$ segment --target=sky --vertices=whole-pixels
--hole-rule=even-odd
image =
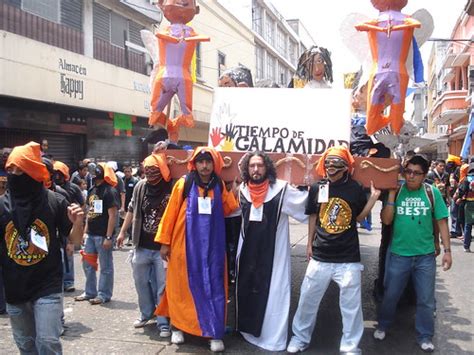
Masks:
[[[343,20],[351,13],[360,13],[372,18],[377,16],[378,12],[371,4],[370,0],[331,0],[327,1],[317,0],[269,0],[286,19],[299,18],[307,29],[317,44],[327,48],[331,51],[332,55],[334,77],[335,81],[334,85],[342,85],[342,74],[346,72],[355,72],[360,68],[360,64],[343,43],[339,29]],[[422,7],[430,12],[434,21],[434,30],[431,38],[450,38],[453,29],[457,19],[461,14],[468,0],[409,0],[407,6],[401,11],[406,14],[411,14]],[[432,45],[428,40],[421,49],[424,63],[427,63]]]

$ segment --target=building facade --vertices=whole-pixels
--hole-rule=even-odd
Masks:
[[[150,147],[144,147],[141,139],[149,133],[148,123],[150,92],[149,77],[153,64],[141,40],[140,30],[145,29],[155,32],[162,22],[162,12],[148,0],[0,0],[0,136],[0,147],[10,147],[34,140],[49,139],[49,152],[54,158],[74,166],[77,161],[85,157],[137,164]],[[182,130],[180,138],[184,144],[199,145],[207,142],[208,126],[212,103],[212,96],[220,71],[240,63],[255,71],[254,43],[252,33],[215,1],[199,1],[201,12],[191,24],[197,32],[211,37],[211,42],[201,44],[197,50],[194,101],[196,127]],[[176,116],[177,103],[174,99],[171,114]]]
[[[467,137],[467,133],[472,120],[470,120],[473,104],[474,72],[474,50],[473,46],[474,36],[474,1],[469,0],[456,23],[449,40],[434,43],[429,63],[428,101],[428,109],[427,124],[429,132],[446,134],[448,148],[438,147],[438,156],[445,157],[449,154],[460,155],[463,144],[466,140],[470,145],[469,154],[474,154],[474,148],[472,144],[472,136]]]
[[[295,73],[298,60],[301,53],[312,45],[314,45],[314,41],[309,34],[300,21],[296,19],[290,20],[286,20],[268,0],[217,0],[230,11],[245,25],[252,30],[255,43],[255,61],[256,70],[254,76],[257,82],[260,80],[270,80],[282,87],[286,87]]]

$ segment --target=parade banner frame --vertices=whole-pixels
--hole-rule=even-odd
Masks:
[[[348,146],[350,135],[350,117],[351,113],[350,90],[340,89],[319,89],[315,90],[305,89],[244,88],[215,88],[212,111],[210,121],[208,145],[220,151],[263,151],[267,153],[304,154],[321,154],[330,147],[341,145]]]

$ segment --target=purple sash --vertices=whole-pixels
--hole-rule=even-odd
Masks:
[[[192,294],[197,313],[198,320],[202,331],[202,336],[217,339],[222,339],[225,331],[225,309],[226,303],[224,277],[225,267],[225,227],[221,188],[220,184],[215,185],[212,203],[212,215],[198,214],[198,198],[199,194],[197,185],[193,182],[187,201],[186,220],[186,255],[189,286]]]

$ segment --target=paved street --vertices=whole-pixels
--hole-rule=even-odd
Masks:
[[[76,267],[76,292],[65,296],[65,310],[67,329],[63,338],[64,352],[68,354],[110,354],[128,354],[209,353],[207,341],[186,335],[186,343],[178,347],[158,337],[155,324],[150,324],[142,329],[133,329],[132,324],[138,315],[136,296],[132,280],[130,265],[126,263],[129,250],[116,250],[114,254],[116,280],[113,299],[110,303],[100,306],[92,306],[85,302],[73,302],[73,296],[81,294],[84,283],[84,278],[78,254],[75,255]],[[474,354],[473,328],[474,314],[473,298],[474,284],[474,253],[469,254],[462,252],[462,241],[452,239],[454,264],[451,271],[445,273],[438,267],[436,295],[437,303],[436,336],[434,342],[439,354]],[[360,231],[362,257],[365,268],[363,275],[363,305],[366,330],[360,346],[365,354],[422,354],[415,343],[414,322],[414,309],[407,307],[401,309],[397,318],[397,323],[384,342],[376,342],[371,338],[376,318],[375,305],[372,295],[372,288],[376,272],[380,229],[377,223],[372,232]],[[331,285],[321,305],[316,328],[311,345],[307,352],[311,354],[337,354],[342,327],[338,304],[338,294],[336,285]],[[305,271],[306,263],[304,256],[307,229],[306,225],[292,223],[292,302],[290,320],[294,314],[299,294],[299,288]],[[241,354],[264,352],[248,344],[238,334],[226,334],[225,341],[227,352]],[[7,316],[0,316],[0,354],[16,353]],[[229,325],[234,320],[233,311],[229,310]]]

